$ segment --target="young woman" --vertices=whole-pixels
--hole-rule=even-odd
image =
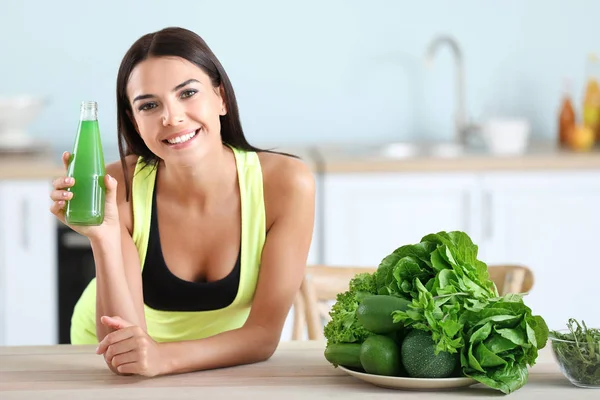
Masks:
[[[117,77],[117,103],[120,162],[107,165],[105,218],[102,225],[93,227],[70,226],[90,239],[96,266],[96,277],[87,287],[76,305],[72,319],[71,340],[73,344],[98,343],[97,353],[103,355],[109,367],[116,373],[150,376],[216,368],[267,360],[277,347],[284,322],[302,280],[313,231],[315,196],[314,180],[308,167],[297,158],[255,148],[248,143],[242,131],[234,90],[221,64],[203,40],[193,32],[179,28],[168,28],[144,36],[135,42],[123,58]],[[72,196],[67,189],[77,183],[65,177],[54,181],[52,213],[64,223],[64,205]],[[62,162],[67,166],[69,154],[65,152]]]

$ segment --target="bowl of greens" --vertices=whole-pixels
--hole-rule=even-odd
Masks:
[[[549,332],[549,339],[551,340],[553,352],[562,372],[569,380],[573,385],[584,388],[600,388],[600,329],[588,328],[583,320],[581,324],[576,320],[570,318],[567,324],[568,329]]]

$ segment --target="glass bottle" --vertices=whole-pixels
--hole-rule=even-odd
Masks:
[[[558,125],[559,129],[558,136],[558,142],[560,147],[567,147],[576,124],[576,116],[572,101],[571,88],[571,80],[565,79],[564,87],[563,91],[562,104],[560,109]]]
[[[586,67],[586,84],[583,102],[583,124],[594,132],[596,141],[600,142],[600,58],[594,54],[590,54]]]
[[[88,226],[101,225],[104,219],[105,195],[106,191],[104,181],[105,173],[105,165],[98,120],[98,106],[96,101],[85,101],[81,103],[80,119],[73,149],[66,176],[75,178],[75,184],[69,189],[73,194],[72,199],[67,202],[65,212],[65,219],[67,224]]]

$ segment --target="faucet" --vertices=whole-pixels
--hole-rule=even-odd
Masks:
[[[465,145],[467,140],[467,135],[473,126],[469,125],[466,109],[464,75],[463,57],[461,49],[457,42],[453,37],[446,35],[442,35],[433,39],[430,43],[426,52],[425,61],[427,65],[431,65],[435,54],[439,47],[446,45],[450,47],[454,55],[455,63],[455,120],[454,138],[456,143]]]

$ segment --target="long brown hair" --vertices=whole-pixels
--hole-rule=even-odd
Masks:
[[[222,85],[227,112],[225,116],[220,116],[222,142],[238,149],[257,152],[268,151],[254,147],[247,141],[242,128],[235,93],[227,74],[219,61],[212,51],[200,36],[189,30],[177,27],[170,27],[148,34],[139,38],[129,49],[124,56],[118,71],[116,88],[117,104],[117,115],[118,145],[121,162],[125,176],[127,200],[129,199],[130,187],[125,159],[127,155],[134,154],[141,157],[145,164],[155,167],[160,159],[147,147],[135,128],[132,121],[133,116],[126,90],[127,85],[132,71],[136,65],[150,57],[173,56],[185,59],[201,68],[209,77],[213,86],[218,89]]]

